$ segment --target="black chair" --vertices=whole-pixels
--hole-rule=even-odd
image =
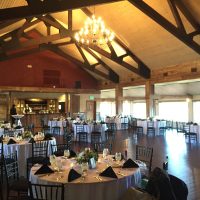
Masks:
[[[195,140],[197,143],[197,133],[193,132],[190,131],[191,127],[190,128],[190,124],[186,124],[185,126],[184,124],[183,131],[184,131],[185,139],[187,139],[188,137],[189,141],[190,142],[192,141],[190,140]]]
[[[127,130],[129,128],[129,124],[126,117],[122,117],[121,120],[121,129],[123,130]]]
[[[10,137],[14,137],[14,132],[16,131],[6,128],[4,128],[4,135],[6,135]]]
[[[34,129],[35,127],[33,123],[32,123],[28,125],[27,128],[28,131],[32,132],[33,135],[34,133]]]
[[[65,133],[64,131],[63,138],[64,141],[68,147],[68,149],[71,149],[72,143],[73,134],[71,133]]]
[[[139,136],[143,135],[143,127],[141,126],[136,126],[135,131],[136,129],[136,134]]]
[[[147,121],[147,134],[148,136],[151,135],[155,136],[155,132],[154,123],[153,121]]]
[[[147,167],[149,172],[151,172],[152,163],[153,153],[153,148],[149,147],[136,145],[136,160],[139,160],[145,163]]]
[[[184,132],[184,127],[185,123],[181,122],[176,122],[176,127],[177,133],[184,133],[185,131]]]
[[[27,159],[27,176],[28,178],[29,171],[32,166],[37,163],[40,164],[49,164],[49,159],[47,155],[48,155],[48,145],[49,141],[47,140],[43,140],[45,141],[39,141],[34,143],[33,141],[32,146],[32,156],[28,158]]]
[[[166,127],[159,127],[159,135],[165,135],[166,133]]]
[[[112,123],[106,123],[108,130],[115,132],[117,130],[117,126],[116,123],[110,122]]]
[[[167,120],[166,123],[166,129],[171,130],[173,129],[173,121]]]
[[[112,144],[111,143],[103,142],[98,142],[93,144],[93,148],[96,152],[101,153],[103,152],[103,149],[108,148],[110,155],[112,151]]]
[[[57,144],[55,145],[51,144],[51,148],[52,154],[54,154],[56,156],[63,156],[64,155],[64,151],[69,149],[67,144]]]
[[[34,184],[29,182],[30,199],[33,200],[64,200],[64,186],[63,184],[57,185],[50,185],[38,184]]]
[[[175,176],[169,174],[168,177],[169,175],[171,185],[172,185],[173,190],[176,197],[176,200],[187,200],[188,192],[188,188],[184,181],[180,179]]]
[[[102,141],[101,134],[101,129],[102,129],[101,125],[93,124],[93,129],[91,133],[91,143],[101,142]]]
[[[42,129],[42,130],[44,133],[45,134],[51,133],[51,129],[50,126],[46,125],[44,125]]]
[[[27,199],[28,197],[28,183],[27,179],[23,178],[19,178],[18,167],[17,152],[15,152],[5,156],[4,157],[5,175],[6,179],[7,191],[7,199],[10,199],[8,198],[13,196],[11,196],[11,192],[17,192],[17,199]]]
[[[52,126],[52,131],[53,135],[60,135],[61,128],[58,126],[54,126],[53,128]]]
[[[87,143],[88,141],[88,134],[86,131],[85,133],[84,126],[85,125],[76,125],[76,141]]]

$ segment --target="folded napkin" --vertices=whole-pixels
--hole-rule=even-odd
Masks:
[[[113,178],[118,178],[114,171],[113,170],[111,166],[109,166],[109,167],[104,170],[104,171],[99,174],[101,176]]]
[[[68,182],[70,182],[81,177],[81,174],[80,174],[76,171],[73,169],[71,169],[68,176]]]
[[[35,143],[35,142],[34,138],[32,138],[27,142],[30,143]]]
[[[131,159],[130,158],[123,164],[122,168],[137,168],[140,166],[138,164]]]
[[[70,154],[69,158],[76,157],[78,155],[72,150],[70,150]]]
[[[54,172],[50,167],[49,169],[48,165],[42,165],[35,173],[35,175],[44,174],[54,173]]]
[[[53,135],[48,133],[46,134],[45,135],[44,140],[52,140]]]
[[[11,138],[11,140],[10,138],[8,142],[7,145],[12,144],[16,144],[16,141]]]
[[[23,127],[21,126],[16,126],[15,129],[21,129]]]
[[[84,125],[88,125],[85,121],[83,124]]]

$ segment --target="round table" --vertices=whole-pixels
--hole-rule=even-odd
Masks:
[[[59,172],[55,172],[51,174],[47,175],[33,175],[41,166],[33,166],[31,170],[30,176],[30,180],[32,183],[47,184],[53,184],[64,183],[64,194],[66,200],[88,200],[92,199],[99,200],[118,200],[124,193],[129,187],[134,186],[140,184],[141,178],[140,168],[131,168],[127,169],[117,168],[112,167],[119,179],[110,178],[101,176],[101,181],[98,177],[98,173],[107,167],[108,161],[101,158],[101,161],[97,163],[96,169],[90,169],[87,171],[87,175],[85,179],[79,178],[71,182],[68,182],[68,175],[71,168],[71,163],[75,164],[74,165],[74,169],[80,173],[81,171],[80,165],[76,164],[76,159],[65,159],[59,156],[58,160],[62,163],[62,170]],[[113,164],[115,162],[110,159],[109,164]]]
[[[11,144],[7,145],[7,142],[4,142],[3,146],[4,150],[4,154],[7,155],[8,155],[17,151],[18,160],[19,176],[23,176],[26,177],[26,159],[32,155],[32,144],[27,142],[29,141],[27,140],[23,140],[21,141],[17,141],[17,143],[15,144]],[[51,139],[53,140],[49,140],[48,153],[48,155],[51,155],[51,144],[55,145],[56,143],[56,139],[54,138]]]

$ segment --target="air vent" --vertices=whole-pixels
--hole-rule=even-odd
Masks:
[[[43,81],[44,85],[51,86],[55,85],[55,86],[59,87],[60,85],[60,71],[54,70],[44,70],[43,73]]]
[[[197,68],[191,68],[191,72],[197,72]]]

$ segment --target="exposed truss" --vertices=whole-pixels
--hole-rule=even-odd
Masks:
[[[76,9],[84,7],[98,5],[107,3],[111,3],[120,1],[122,0],[72,0],[74,1],[66,0],[27,0],[28,5],[26,6],[2,9],[0,11],[0,21],[14,19],[21,19],[23,18],[36,16],[44,14],[63,11]]]
[[[193,37],[200,33],[200,25],[193,17],[189,11],[183,4],[180,0],[168,0],[169,5],[172,11],[174,17],[177,24],[177,27],[170,22],[155,10],[142,0],[128,0],[128,1],[156,22],[184,43],[189,47],[199,54],[200,54],[200,45],[196,42],[193,39]],[[195,31],[191,33],[187,34],[182,20],[179,14],[177,7],[178,7],[185,16],[190,23],[194,27]]]
[[[72,11],[68,11],[68,30],[54,18],[50,15],[41,15],[34,18],[33,17],[27,18],[23,26],[18,29],[11,32],[0,37],[0,43],[1,47],[0,52],[0,60],[4,60],[22,56],[27,55],[33,52],[37,52],[45,50],[50,50],[59,55],[69,60],[77,65],[82,68],[98,76],[116,83],[119,83],[119,75],[112,69],[91,50],[92,49],[98,53],[115,62],[125,68],[145,78],[150,78],[150,70],[137,56],[133,54],[119,38],[116,38],[116,42],[127,52],[121,56],[117,56],[114,48],[110,42],[108,45],[111,53],[109,53],[103,49],[98,47],[94,47],[80,46],[75,42],[73,38],[74,34],[77,30],[73,30]],[[23,32],[28,28],[41,22],[44,23],[47,29],[47,36],[42,35],[38,38],[29,38],[28,33]],[[78,50],[84,62],[82,62],[63,51],[58,47],[70,44],[74,44]],[[123,57],[124,58],[128,56],[131,57],[137,64],[139,66],[133,66],[123,61]],[[84,49],[96,60],[96,64],[90,64],[83,50]],[[50,28],[51,26],[59,30],[59,33],[55,34],[51,34]],[[51,42],[67,38],[70,40],[65,42],[60,42],[55,45]],[[92,15],[88,9],[83,9],[83,12],[88,15]],[[9,54],[9,52],[15,50],[17,51],[13,54]],[[21,39],[23,37],[29,40],[27,40],[22,42]],[[98,69],[99,65],[102,70]],[[25,49],[28,48],[28,50]]]

